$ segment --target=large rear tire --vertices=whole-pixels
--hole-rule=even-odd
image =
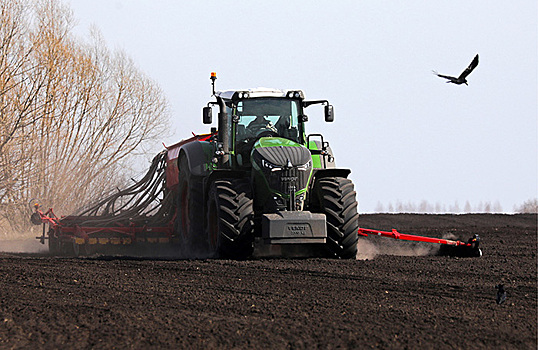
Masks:
[[[320,178],[314,186],[312,207],[313,211],[325,214],[327,225],[327,247],[330,256],[338,258],[347,259],[355,258],[357,253],[358,233],[358,219],[356,195],[352,181],[346,178],[338,177]]]
[[[204,257],[207,252],[207,245],[204,238],[204,219],[203,212],[204,208],[203,201],[203,185],[202,178],[191,174],[187,158],[183,153],[179,160],[179,188],[178,205],[176,221],[176,233],[179,237],[181,253],[182,257],[195,258]]]
[[[214,182],[211,186],[209,193],[207,207],[207,229],[209,245],[210,249],[215,257],[220,257],[238,259],[245,259],[252,255],[253,249],[254,233],[253,216],[254,216],[251,191],[247,181],[222,179]]]

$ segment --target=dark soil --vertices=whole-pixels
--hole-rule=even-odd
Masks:
[[[259,259],[244,261],[218,260],[156,260],[136,258],[96,256],[83,258],[50,257],[45,254],[0,253],[0,349],[115,348],[191,348],[202,349],[225,348],[300,348],[383,348],[436,349],[440,348],[537,349],[537,215],[361,215],[361,227],[391,230],[396,227],[402,233],[426,234],[438,237],[448,234],[467,240],[474,232],[480,235],[484,256],[480,258],[459,258],[425,255],[414,248],[433,245],[426,243],[397,242],[383,237],[361,238],[361,246],[376,248],[368,260],[289,259]],[[495,285],[503,283],[508,295],[505,303],[497,306]],[[398,249],[404,253],[392,256]],[[389,250],[394,241],[399,244]]]

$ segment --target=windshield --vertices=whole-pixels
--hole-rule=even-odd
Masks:
[[[292,140],[296,142],[300,142],[299,135],[299,125],[298,121],[300,112],[298,100],[275,98],[257,98],[243,100],[238,102],[234,113],[239,119],[236,128],[236,142],[243,142],[261,136],[280,136]]]

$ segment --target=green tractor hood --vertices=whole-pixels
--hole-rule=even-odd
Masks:
[[[307,189],[312,176],[312,157],[310,151],[302,145],[293,141],[284,138],[276,137],[261,137],[254,145],[251,155],[251,160],[253,168],[253,176],[256,183],[255,189],[258,192],[255,198],[259,198],[258,205],[263,206],[268,210],[289,210],[293,211],[298,210],[302,210]]]

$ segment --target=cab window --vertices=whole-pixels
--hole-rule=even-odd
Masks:
[[[238,102],[235,110],[235,114],[239,119],[236,129],[236,142],[242,142],[262,136],[278,136],[299,142],[299,122],[300,104],[298,100],[275,98],[256,98],[252,99],[246,99]]]

